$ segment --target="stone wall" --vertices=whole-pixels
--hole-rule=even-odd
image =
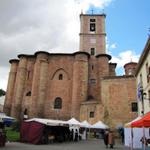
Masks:
[[[66,120],[70,118],[71,114],[71,108],[72,90],[72,78],[73,70],[74,56],[52,55],[49,58],[49,66],[48,70],[49,74],[48,80],[47,97],[45,102],[45,106],[44,113],[46,118],[61,119],[62,119]],[[60,97],[62,100],[62,109],[54,109],[54,102],[57,97]],[[59,75],[62,74],[63,76],[63,80],[59,80]]]
[[[77,52],[73,54],[50,54],[46,52],[36,52],[34,56],[21,55],[18,65],[16,63],[12,65],[13,69],[10,69],[16,72],[15,80],[14,82],[14,76],[10,75],[11,79],[8,84],[9,90],[11,85],[13,88],[7,92],[5,106],[5,111],[6,113],[9,107],[11,110],[11,116],[15,117],[19,119],[26,107],[28,110],[28,114],[30,118],[35,117],[56,119],[67,120],[73,117],[82,121],[86,120],[93,124],[94,123],[100,120],[112,127],[116,127],[118,125],[123,124],[131,120],[136,117],[136,113],[131,112],[131,103],[136,101],[136,86],[135,79],[131,76],[119,76],[121,77],[114,76],[114,72],[116,64],[109,64],[109,59],[111,58],[108,54],[104,54],[97,56],[91,56],[85,52]],[[54,109],[55,98],[61,98],[62,102],[62,109]],[[92,118],[89,114],[94,111],[94,115]],[[62,79],[58,79],[60,75],[62,75]],[[12,79],[13,85],[10,84]],[[110,70],[110,66],[112,67]]]
[[[101,85],[102,83],[102,99],[104,107],[104,122],[112,127],[116,127],[118,125],[122,125],[132,120],[137,116],[137,112],[132,112],[131,108],[131,104],[132,102],[136,102],[136,87],[135,78],[133,77],[128,78],[124,77],[118,77],[114,78],[111,78],[102,80]]]
[[[17,72],[19,60],[15,59],[11,59],[13,60],[10,60],[11,67],[10,69],[8,82],[7,87],[7,94],[6,92],[5,102],[4,107],[5,105],[4,109],[4,112],[8,115],[12,114],[11,113],[12,106],[13,102],[14,92],[15,85]]]

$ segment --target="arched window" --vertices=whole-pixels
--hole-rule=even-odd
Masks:
[[[57,97],[54,102],[54,109],[61,109],[62,107],[62,99],[59,97]]]
[[[63,74],[59,74],[59,80],[63,80]]]
[[[26,94],[26,96],[31,96],[31,91],[28,91]]]
[[[70,80],[69,73],[63,69],[61,68],[59,69],[57,69],[52,76],[52,78],[50,79],[55,80],[66,80],[64,81],[69,80]]]

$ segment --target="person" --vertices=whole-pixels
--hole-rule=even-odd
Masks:
[[[75,130],[71,129],[70,134],[70,141],[73,141],[74,139],[74,131]]]
[[[76,128],[75,133],[75,137],[74,141],[78,141],[78,130]]]
[[[0,147],[1,147],[5,146],[6,140],[6,134],[4,130],[4,123],[2,122],[0,122]]]
[[[28,115],[27,108],[25,108],[24,112],[23,116],[24,114],[23,119],[24,120],[28,119]]]
[[[104,135],[104,143],[106,146],[107,149],[108,147],[108,137],[109,131],[107,130],[105,130]]]
[[[147,139],[147,149],[149,150],[150,148],[150,139]]]
[[[110,148],[113,148],[114,146],[114,135],[112,130],[110,130],[108,134],[108,143],[110,146]]]
[[[122,128],[121,127],[120,132],[122,143],[124,143],[124,128]]]
[[[148,144],[147,139],[144,135],[140,140],[140,141],[142,144],[142,149],[144,149],[144,145],[145,145],[145,149],[147,149]]]

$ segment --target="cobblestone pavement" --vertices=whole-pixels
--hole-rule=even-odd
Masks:
[[[72,142],[56,143],[54,143],[46,145],[36,145],[20,143],[14,142],[6,143],[6,146],[0,149],[5,150],[110,150],[110,148],[106,148],[102,139],[91,139],[86,141]],[[123,146],[120,142],[116,142],[115,147],[114,145],[114,149],[119,150],[129,150],[130,148]]]

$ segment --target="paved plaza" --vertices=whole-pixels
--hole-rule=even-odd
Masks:
[[[56,143],[54,143],[46,145],[36,145],[20,143],[6,143],[6,146],[1,150],[111,150],[110,148],[106,148],[102,139],[91,139],[86,141],[72,142]],[[114,149],[119,150],[128,150],[131,149],[124,146],[118,141],[117,141],[114,147]]]

